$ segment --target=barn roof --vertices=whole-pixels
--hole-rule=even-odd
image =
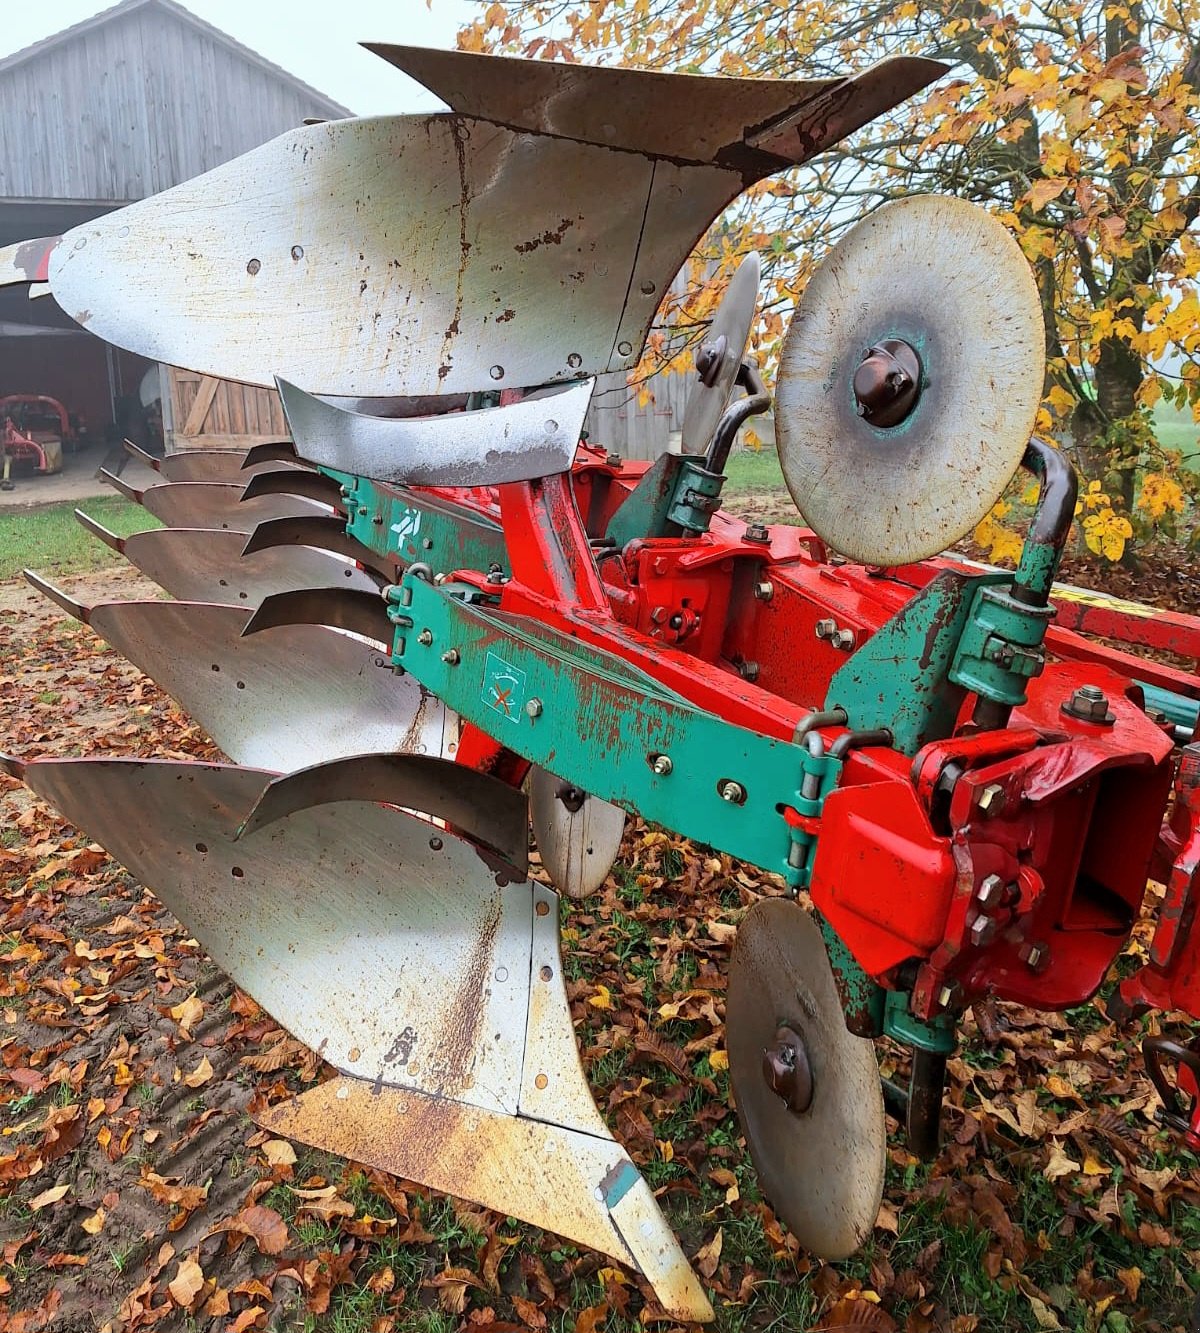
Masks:
[[[122,0],[118,4],[0,59],[0,76],[18,67],[115,20],[142,9],[158,11],[194,29],[279,81],[288,85],[318,103],[317,109],[332,118],[350,117],[354,113],[305,82],[195,15],[174,0]]]

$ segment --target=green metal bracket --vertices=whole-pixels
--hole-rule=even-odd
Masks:
[[[700,459],[668,453],[660,456],[623,501],[611,518],[605,535],[622,547],[632,540],[708,531],[712,515],[719,506],[719,497],[725,478],[704,468]]]
[[[667,530],[682,460],[680,456],[668,453],[661,455],[627,495],[610,519],[605,535],[615,541],[618,548],[623,547],[632,540],[664,535]]]
[[[397,627],[392,659],[455,711],[516,753],[597,796],[703,843],[780,874],[788,873],[789,836],[779,810],[802,800],[798,787],[805,756],[800,747],[738,727],[662,691],[650,677],[600,649],[582,647],[574,638],[466,601],[452,583],[436,586],[408,573],[389,593],[389,613]]]
[[[895,749],[914,756],[924,745],[951,735],[968,687],[951,683],[951,668],[981,592],[1008,579],[1002,574],[968,576],[950,570],[939,574],[863,644],[832,677],[824,707],[844,707],[851,726],[857,730],[885,727],[893,733]]]
[[[957,1022],[951,1014],[941,1015],[929,1022],[916,1018],[909,1010],[910,995],[903,991],[887,991],[883,1015],[883,1034],[904,1044],[939,1054],[951,1054],[957,1045]]]
[[[719,498],[725,479],[723,474],[708,471],[698,460],[686,456],[682,457],[668,519],[687,533],[700,534],[708,531],[712,516],[719,506]]]
[[[821,929],[840,998],[846,1015],[846,1027],[857,1036],[876,1037],[884,1032],[885,992],[859,965],[841,938],[821,913],[813,912]]]
[[[1044,640],[1046,629],[1054,614],[1053,607],[1031,605],[1012,596],[1011,582],[979,587],[950,672],[950,680],[998,704],[1020,706],[1027,698],[1027,680],[1040,674],[1045,665]]]
[[[425,562],[438,574],[468,567],[485,571],[495,566],[507,575],[510,571],[503,530],[490,521],[403,489],[384,491],[369,479],[323,467],[320,471],[340,482],[348,514],[347,531],[367,548],[383,556],[398,558],[403,564]]]

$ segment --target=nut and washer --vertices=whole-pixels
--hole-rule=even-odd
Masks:
[[[442,662],[448,665],[453,666],[458,665],[460,659],[460,655],[457,650],[452,648],[448,650],[441,655]]]
[[[838,630],[836,621],[831,618],[824,618],[818,620],[815,625],[815,630],[816,636],[820,639],[831,639]]]
[[[422,629],[417,636],[417,642],[423,646],[430,646],[433,642],[433,633],[428,629]]]
[[[830,641],[832,645],[839,650],[848,652],[854,649],[856,642],[856,636],[854,630],[847,628],[837,630],[831,637]]]
[[[721,781],[718,785],[718,793],[723,801],[739,805],[744,803],[747,793],[743,785],[734,780],[729,779]]]
[[[670,775],[673,770],[673,764],[668,755],[660,754],[652,757],[650,764],[652,770],[657,776],[664,777]]]
[[[770,544],[770,534],[768,528],[761,524],[752,523],[747,525],[744,535],[746,541],[758,544]]]
[[[1078,687],[1061,707],[1061,711],[1077,719],[1099,725],[1111,725],[1115,720],[1115,716],[1109,709],[1107,697],[1099,686],[1085,684]]]
[[[754,599],[764,602],[772,601],[774,590],[773,584],[768,581],[761,581],[755,584],[754,593]]]

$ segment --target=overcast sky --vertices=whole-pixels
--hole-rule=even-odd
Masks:
[[[361,41],[391,41],[447,48],[454,46],[457,29],[480,12],[474,0],[421,0],[270,0],[181,0],[185,8],[362,116],[435,108],[441,104],[406,76],[356,44]],[[0,44],[0,56],[7,55],[112,6],[92,0],[47,0],[39,5],[21,0],[0,0],[4,20]]]

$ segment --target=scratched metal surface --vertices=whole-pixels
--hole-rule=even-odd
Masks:
[[[242,555],[247,538],[244,532],[221,529],[158,528],[120,538],[79,510],[75,515],[84,528],[120,554],[173,597],[183,601],[220,603],[254,608],[267,596],[299,589],[342,588],[372,593],[380,587],[376,579],[348,558],[309,546],[274,547]]]
[[[386,652],[353,636],[322,625],[286,625],[242,637],[253,612],[242,607],[163,601],[100,603],[88,609],[39,581],[34,585],[90,627],[175,699],[229,757],[240,763],[288,772],[317,763],[366,753],[396,751],[441,755],[448,726],[445,707],[409,676],[395,677],[387,667]]]
[[[664,289],[710,220],[744,187],[740,174],[716,167],[667,164],[642,155],[515,131],[460,115],[345,120],[299,128],[208,174],[70,231],[52,254],[50,269],[55,298],[78,322],[105,339],[156,360],[255,384],[273,384],[277,374],[312,392],[357,396],[415,395],[529,386],[624,366],[635,360]]]
[[[567,471],[573,462],[595,381],[589,379],[545,395],[503,406],[427,417],[385,418],[341,410],[281,379],[276,382],[298,454],[306,460],[360,477],[406,485],[469,487],[527,480]]]
[[[273,774],[228,766],[157,760],[45,760],[27,765],[24,781],[113,854],[187,925],[221,968],[299,1038],[341,1071],[380,1083],[461,1098],[493,1110],[515,1112],[528,1005],[531,916],[529,883],[497,884],[497,876],[469,841],[389,805],[343,802],[305,810],[238,841],[238,825]]]

